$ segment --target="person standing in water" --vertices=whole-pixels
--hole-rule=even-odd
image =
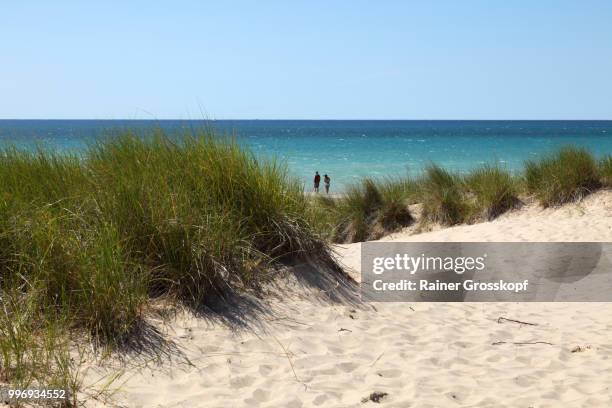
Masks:
[[[324,185],[326,194],[329,194],[330,183],[331,181],[330,177],[326,174],[324,176]]]
[[[315,172],[314,183],[314,192],[319,192],[319,186],[321,178],[318,172],[318,171]]]

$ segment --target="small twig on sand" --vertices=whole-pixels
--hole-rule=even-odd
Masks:
[[[499,317],[497,321],[497,323],[501,324],[504,321],[512,322],[517,323],[523,325],[537,326],[539,324],[535,323],[525,322],[523,321],[512,319],[507,318],[503,317]]]
[[[511,342],[500,341],[496,342],[493,342],[492,345],[510,344],[517,345],[531,345],[540,344],[553,345],[553,343],[541,341],[529,342]]]
[[[340,332],[344,331],[351,332],[352,332],[352,330],[344,328],[341,328],[337,331]]]
[[[381,358],[384,354],[384,352],[382,352],[370,365],[370,367],[374,366]]]
[[[284,320],[297,324],[298,324],[311,327],[310,326],[310,325],[306,323],[298,321],[298,320],[288,317],[275,317],[277,318],[263,319],[269,322],[272,322]]]
[[[307,389],[307,384],[299,379],[297,375],[292,361],[288,351],[282,343],[275,337],[277,336],[271,335],[274,339],[279,345],[283,350],[284,354],[287,359],[289,363],[294,376],[295,380],[300,383],[304,386],[305,392]]]

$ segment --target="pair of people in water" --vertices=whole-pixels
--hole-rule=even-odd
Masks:
[[[314,192],[319,192],[319,187],[321,179],[321,177],[318,172],[318,171],[315,172],[314,183]],[[331,181],[331,179],[326,173],[324,176],[323,182],[324,180],[324,186],[326,194],[329,194],[329,190]]]

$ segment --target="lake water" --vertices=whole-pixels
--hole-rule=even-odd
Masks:
[[[266,158],[274,157],[286,162],[291,172],[309,186],[314,172],[327,173],[332,177],[332,191],[340,191],[347,185],[365,176],[373,178],[418,173],[426,165],[433,162],[451,170],[463,172],[484,163],[497,163],[513,172],[521,169],[525,160],[542,156],[564,145],[572,144],[586,147],[598,157],[612,153],[612,121],[354,121],[232,120],[225,121],[71,120],[0,120],[0,144],[11,144],[30,149],[40,145],[57,150],[77,152],[86,148],[88,144],[121,128],[142,129],[158,126],[172,133],[187,129],[210,125],[223,134],[234,135],[240,143],[252,149],[258,156]]]

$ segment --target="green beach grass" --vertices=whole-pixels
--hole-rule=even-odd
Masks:
[[[525,174],[525,182],[527,191],[535,195],[543,206],[547,207],[561,204],[579,199],[600,187],[601,183],[601,175],[596,161],[592,155],[584,149],[573,147],[564,147],[557,152],[537,161],[530,161],[526,163]]]
[[[411,189],[413,183],[409,180],[391,179],[381,183],[376,183],[369,179],[365,179],[359,184],[350,186],[340,199],[334,199],[323,196],[318,196],[313,200],[311,217],[314,221],[314,224],[319,226],[328,238],[335,242],[358,242],[375,239],[409,225],[415,220],[406,205],[407,198],[414,193]],[[325,221],[323,223],[315,221],[318,219]]]
[[[612,187],[612,156],[607,156],[598,162],[590,152],[573,146],[567,146],[538,160],[526,162],[523,173],[513,174],[498,165],[485,164],[465,174],[452,173],[434,164],[429,165],[419,178],[403,177],[375,181],[367,180],[348,189],[345,195],[337,199],[317,197],[312,204],[316,218],[325,222],[317,224],[319,229],[325,229],[327,237],[335,242],[348,243],[379,238],[413,223],[416,217],[410,213],[409,204],[422,203],[421,225],[436,224],[446,226],[490,220],[520,205],[522,201],[533,198],[544,207],[556,206],[580,199],[602,187]]]
[[[465,183],[468,192],[472,194],[474,199],[473,205],[476,210],[476,214],[482,218],[490,220],[518,205],[519,201],[519,181],[508,172],[498,166],[492,165],[485,165],[474,170],[465,177]]]
[[[62,155],[42,150],[31,152],[8,148],[0,152],[0,301],[0,381],[24,387],[36,384],[72,384],[71,392],[78,391],[73,379],[79,369],[66,363],[72,333],[101,345],[115,347],[136,334],[152,300],[163,298],[195,308],[212,296],[252,288],[268,278],[277,264],[305,258],[329,260],[327,243],[318,236],[307,220],[308,203],[299,184],[287,175],[285,167],[273,162],[261,162],[231,141],[218,139],[206,130],[171,140],[159,130],[144,138],[128,132],[93,146],[81,157]]]
[[[612,187],[612,155],[608,155],[601,160],[599,164],[599,169],[601,177],[602,183],[607,187]]]
[[[453,225],[468,221],[471,216],[472,209],[469,204],[466,196],[463,181],[461,177],[435,165],[431,165],[426,168],[424,177],[421,181],[422,185],[423,217],[426,221],[448,225]]]

